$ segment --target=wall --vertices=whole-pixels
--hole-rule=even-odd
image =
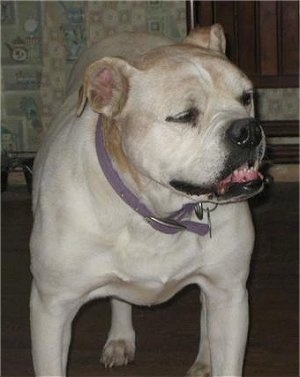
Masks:
[[[9,150],[36,151],[53,116],[57,111],[64,97],[67,78],[71,68],[80,53],[85,47],[110,35],[125,31],[149,32],[162,34],[176,40],[182,39],[186,34],[186,20],[185,1],[30,1],[1,1],[2,33],[2,117],[1,121],[2,141],[3,148]]]
[[[60,106],[65,94],[66,81],[71,67],[84,47],[113,34],[125,31],[139,31],[163,34],[176,40],[181,40],[186,34],[186,20],[185,1],[16,1],[1,1],[2,13],[2,117],[1,124],[3,149],[28,151],[37,149],[52,118]],[[262,89],[258,91],[258,114],[261,120],[298,120],[299,106],[299,96],[297,87],[288,89]]]

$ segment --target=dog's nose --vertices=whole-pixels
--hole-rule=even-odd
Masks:
[[[256,119],[252,118],[245,118],[239,119],[234,121],[228,129],[226,133],[230,141],[234,144],[242,148],[249,148],[258,146],[262,139],[262,131],[261,127],[259,123]]]

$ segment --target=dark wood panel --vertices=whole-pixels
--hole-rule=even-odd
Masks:
[[[214,8],[214,18],[217,22],[221,23],[224,29],[226,37],[226,53],[228,57],[232,60],[236,62],[238,57],[237,42],[236,38],[234,38],[235,34],[235,11],[236,3],[232,1],[216,1]]]
[[[257,87],[298,87],[299,83],[299,3],[294,1],[193,1],[195,25],[206,26],[217,22],[223,25],[227,41],[227,54],[231,60],[242,68],[248,75]]]
[[[265,160],[269,161],[273,164],[299,164],[299,146],[296,142],[293,144],[274,144],[268,143],[265,155]],[[267,137],[299,137],[299,123],[296,121],[263,121],[262,123],[265,133]]]
[[[237,32],[238,36],[237,40],[238,50],[238,65],[241,69],[246,71],[248,74],[252,75],[256,73],[257,69],[257,60],[256,37],[256,33],[254,32],[256,23],[255,15],[256,3],[252,1],[245,1],[241,2],[238,2],[237,23]]]
[[[211,1],[204,1],[199,2],[196,2],[198,7],[197,10],[196,14],[200,15],[200,20],[198,17],[198,21],[197,23],[202,26],[208,26],[212,25],[215,21],[214,16],[214,9],[213,2]]]
[[[297,121],[263,121],[261,122],[267,137],[299,137],[299,122]]]
[[[299,145],[297,144],[268,144],[267,147],[266,152],[265,159],[272,162],[274,164],[299,164]]]
[[[272,1],[261,1],[260,4],[259,11],[260,49],[260,55],[261,59],[260,66],[260,73],[263,75],[276,75],[278,72],[278,63],[277,56],[278,58],[277,39],[277,7],[276,2]]]
[[[281,12],[282,28],[282,37],[281,41],[282,55],[282,73],[287,74],[297,74],[299,67],[299,27],[298,20],[299,8],[299,4],[297,0],[296,2],[290,1],[286,1],[283,9],[283,5],[284,4],[280,3]]]
[[[259,74],[253,75],[249,74],[249,76],[254,84],[255,87],[258,88],[298,88],[299,85],[298,80],[298,75],[277,75],[271,76],[257,75]]]

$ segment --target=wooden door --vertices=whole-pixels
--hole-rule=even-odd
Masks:
[[[223,25],[225,31],[227,43],[227,56],[242,69],[246,72],[257,88],[297,88],[299,81],[299,5],[298,1],[191,1],[187,1],[187,12],[188,30],[195,25],[206,26],[215,23],[219,23]],[[263,126],[268,137],[299,137],[298,120],[275,120],[264,121]],[[290,144],[268,144],[268,155],[274,163],[299,163],[298,142]]]

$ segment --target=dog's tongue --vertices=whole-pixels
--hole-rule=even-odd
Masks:
[[[257,180],[259,179],[263,179],[263,177],[254,167],[248,168],[250,167],[242,167],[236,170],[222,181],[218,183],[217,187],[217,191],[219,195],[224,195],[232,183],[244,183]]]

